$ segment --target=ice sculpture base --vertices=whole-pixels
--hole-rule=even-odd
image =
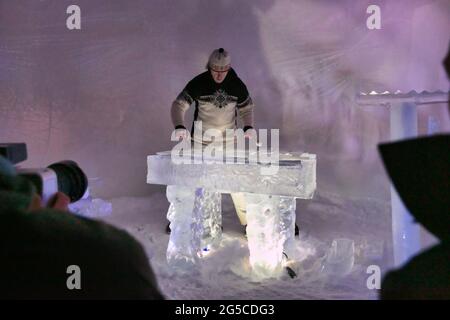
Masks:
[[[295,235],[295,216],[296,203],[295,198],[271,195],[255,194],[245,194],[247,205],[247,234],[250,257],[250,262],[254,275],[259,278],[275,277],[281,274],[283,270],[282,263],[284,254],[289,255],[293,247],[293,243]]]
[[[294,247],[296,198],[312,199],[316,186],[316,155],[301,153],[288,153],[280,154],[279,170],[273,175],[263,175],[259,169],[265,165],[259,163],[255,164],[245,161],[233,163],[223,162],[183,164],[173,164],[169,152],[163,152],[148,157],[148,171],[147,182],[167,185],[167,197],[170,204],[167,217],[170,222],[171,233],[167,253],[167,261],[171,267],[185,271],[198,269],[198,262],[207,253],[220,245],[222,233],[221,193],[243,193],[246,204],[247,233],[250,256],[250,263],[255,277],[260,278],[276,277],[283,271],[282,263],[284,254],[289,256]]]
[[[199,260],[211,250],[219,247],[222,235],[221,193],[208,191],[202,188],[192,189],[176,186],[167,186],[167,197],[170,203],[167,217],[170,222],[171,233],[167,253],[168,264],[173,268],[185,271],[190,269],[194,269]],[[293,249],[293,245],[295,234],[295,215],[296,203],[295,198],[272,195],[243,193],[246,203],[247,234],[250,257],[250,263],[255,277],[260,278],[276,277],[282,273],[283,269],[282,263],[284,255],[289,255]]]
[[[208,191],[202,188],[195,189],[177,186],[168,186],[166,194],[170,204],[167,215],[167,218],[170,222],[171,233],[167,253],[167,259],[170,266],[177,268],[185,269],[196,264],[198,260],[206,252],[216,247],[220,244],[221,236],[221,194],[217,192]]]

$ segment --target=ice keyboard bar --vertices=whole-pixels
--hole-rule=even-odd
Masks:
[[[246,159],[238,158],[242,163],[237,163],[237,159],[212,163],[188,164],[176,164],[172,161],[170,151],[165,151],[147,157],[148,168],[147,183],[151,184],[172,185],[193,188],[204,188],[218,191],[222,193],[240,192],[286,196],[304,199],[312,199],[316,186],[316,155],[306,153],[280,153],[277,174],[261,174],[261,168],[270,164],[259,164],[250,162]]]

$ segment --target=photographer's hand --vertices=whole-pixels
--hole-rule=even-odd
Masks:
[[[64,211],[68,211],[68,206],[70,202],[70,198],[68,196],[61,192],[57,192],[49,201],[47,207],[48,208],[50,208]],[[42,204],[42,200],[40,196],[36,194],[34,194],[33,198],[30,205],[28,209],[30,212],[38,210],[44,208]]]

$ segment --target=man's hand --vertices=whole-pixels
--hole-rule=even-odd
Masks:
[[[262,143],[258,142],[258,138],[256,130],[252,127],[251,126],[247,126],[245,127],[244,128],[244,137],[245,139],[254,140],[256,144],[257,147],[261,147],[262,145]]]
[[[256,137],[255,136],[254,132],[251,131],[253,130],[248,130],[244,133],[244,137],[248,139],[252,139]]]
[[[180,139],[185,139],[187,138],[189,134],[187,130],[185,129],[176,129],[175,134],[176,139],[180,140],[178,139],[182,138]]]
[[[68,206],[70,203],[70,199],[68,196],[61,192],[57,192],[49,201],[46,208],[50,208],[64,211],[68,211]],[[34,194],[28,210],[30,212],[38,210],[44,208],[41,197],[37,194]]]
[[[185,139],[189,137],[189,133],[183,125],[177,125],[175,128],[175,139],[180,140],[180,138],[183,139]],[[172,132],[172,136],[173,138],[173,134]]]
[[[243,130],[244,130],[244,137],[248,139],[255,139],[257,138],[256,131],[253,127],[249,126],[245,126]]]

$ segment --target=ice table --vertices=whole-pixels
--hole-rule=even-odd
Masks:
[[[437,91],[433,92],[424,91],[420,93],[413,91],[406,93],[397,92],[393,93],[386,91],[382,93],[373,91],[369,93],[360,93],[357,97],[357,104],[364,106],[384,106],[389,108],[390,112],[390,136],[391,140],[400,140],[417,136],[417,105],[444,103],[448,102],[450,92]],[[391,186],[391,201],[394,261],[395,266],[401,266],[420,251],[421,247],[420,240],[420,226],[414,222],[413,218],[405,207],[394,187]]]
[[[294,238],[296,198],[311,199],[316,188],[316,155],[304,153],[283,153],[279,154],[278,171],[274,174],[263,174],[261,169],[269,165],[250,161],[248,156],[223,159],[209,164],[197,158],[198,163],[176,164],[172,161],[170,151],[148,156],[147,160],[148,168],[147,183],[167,185],[167,197],[170,204],[167,215],[170,222],[171,233],[167,251],[167,257],[169,265],[183,269],[188,269],[196,265],[203,255],[220,244],[221,235],[221,193],[243,193],[246,201],[247,235],[250,254],[250,263],[255,274],[261,277],[271,277],[282,271],[283,252],[289,252]]]

